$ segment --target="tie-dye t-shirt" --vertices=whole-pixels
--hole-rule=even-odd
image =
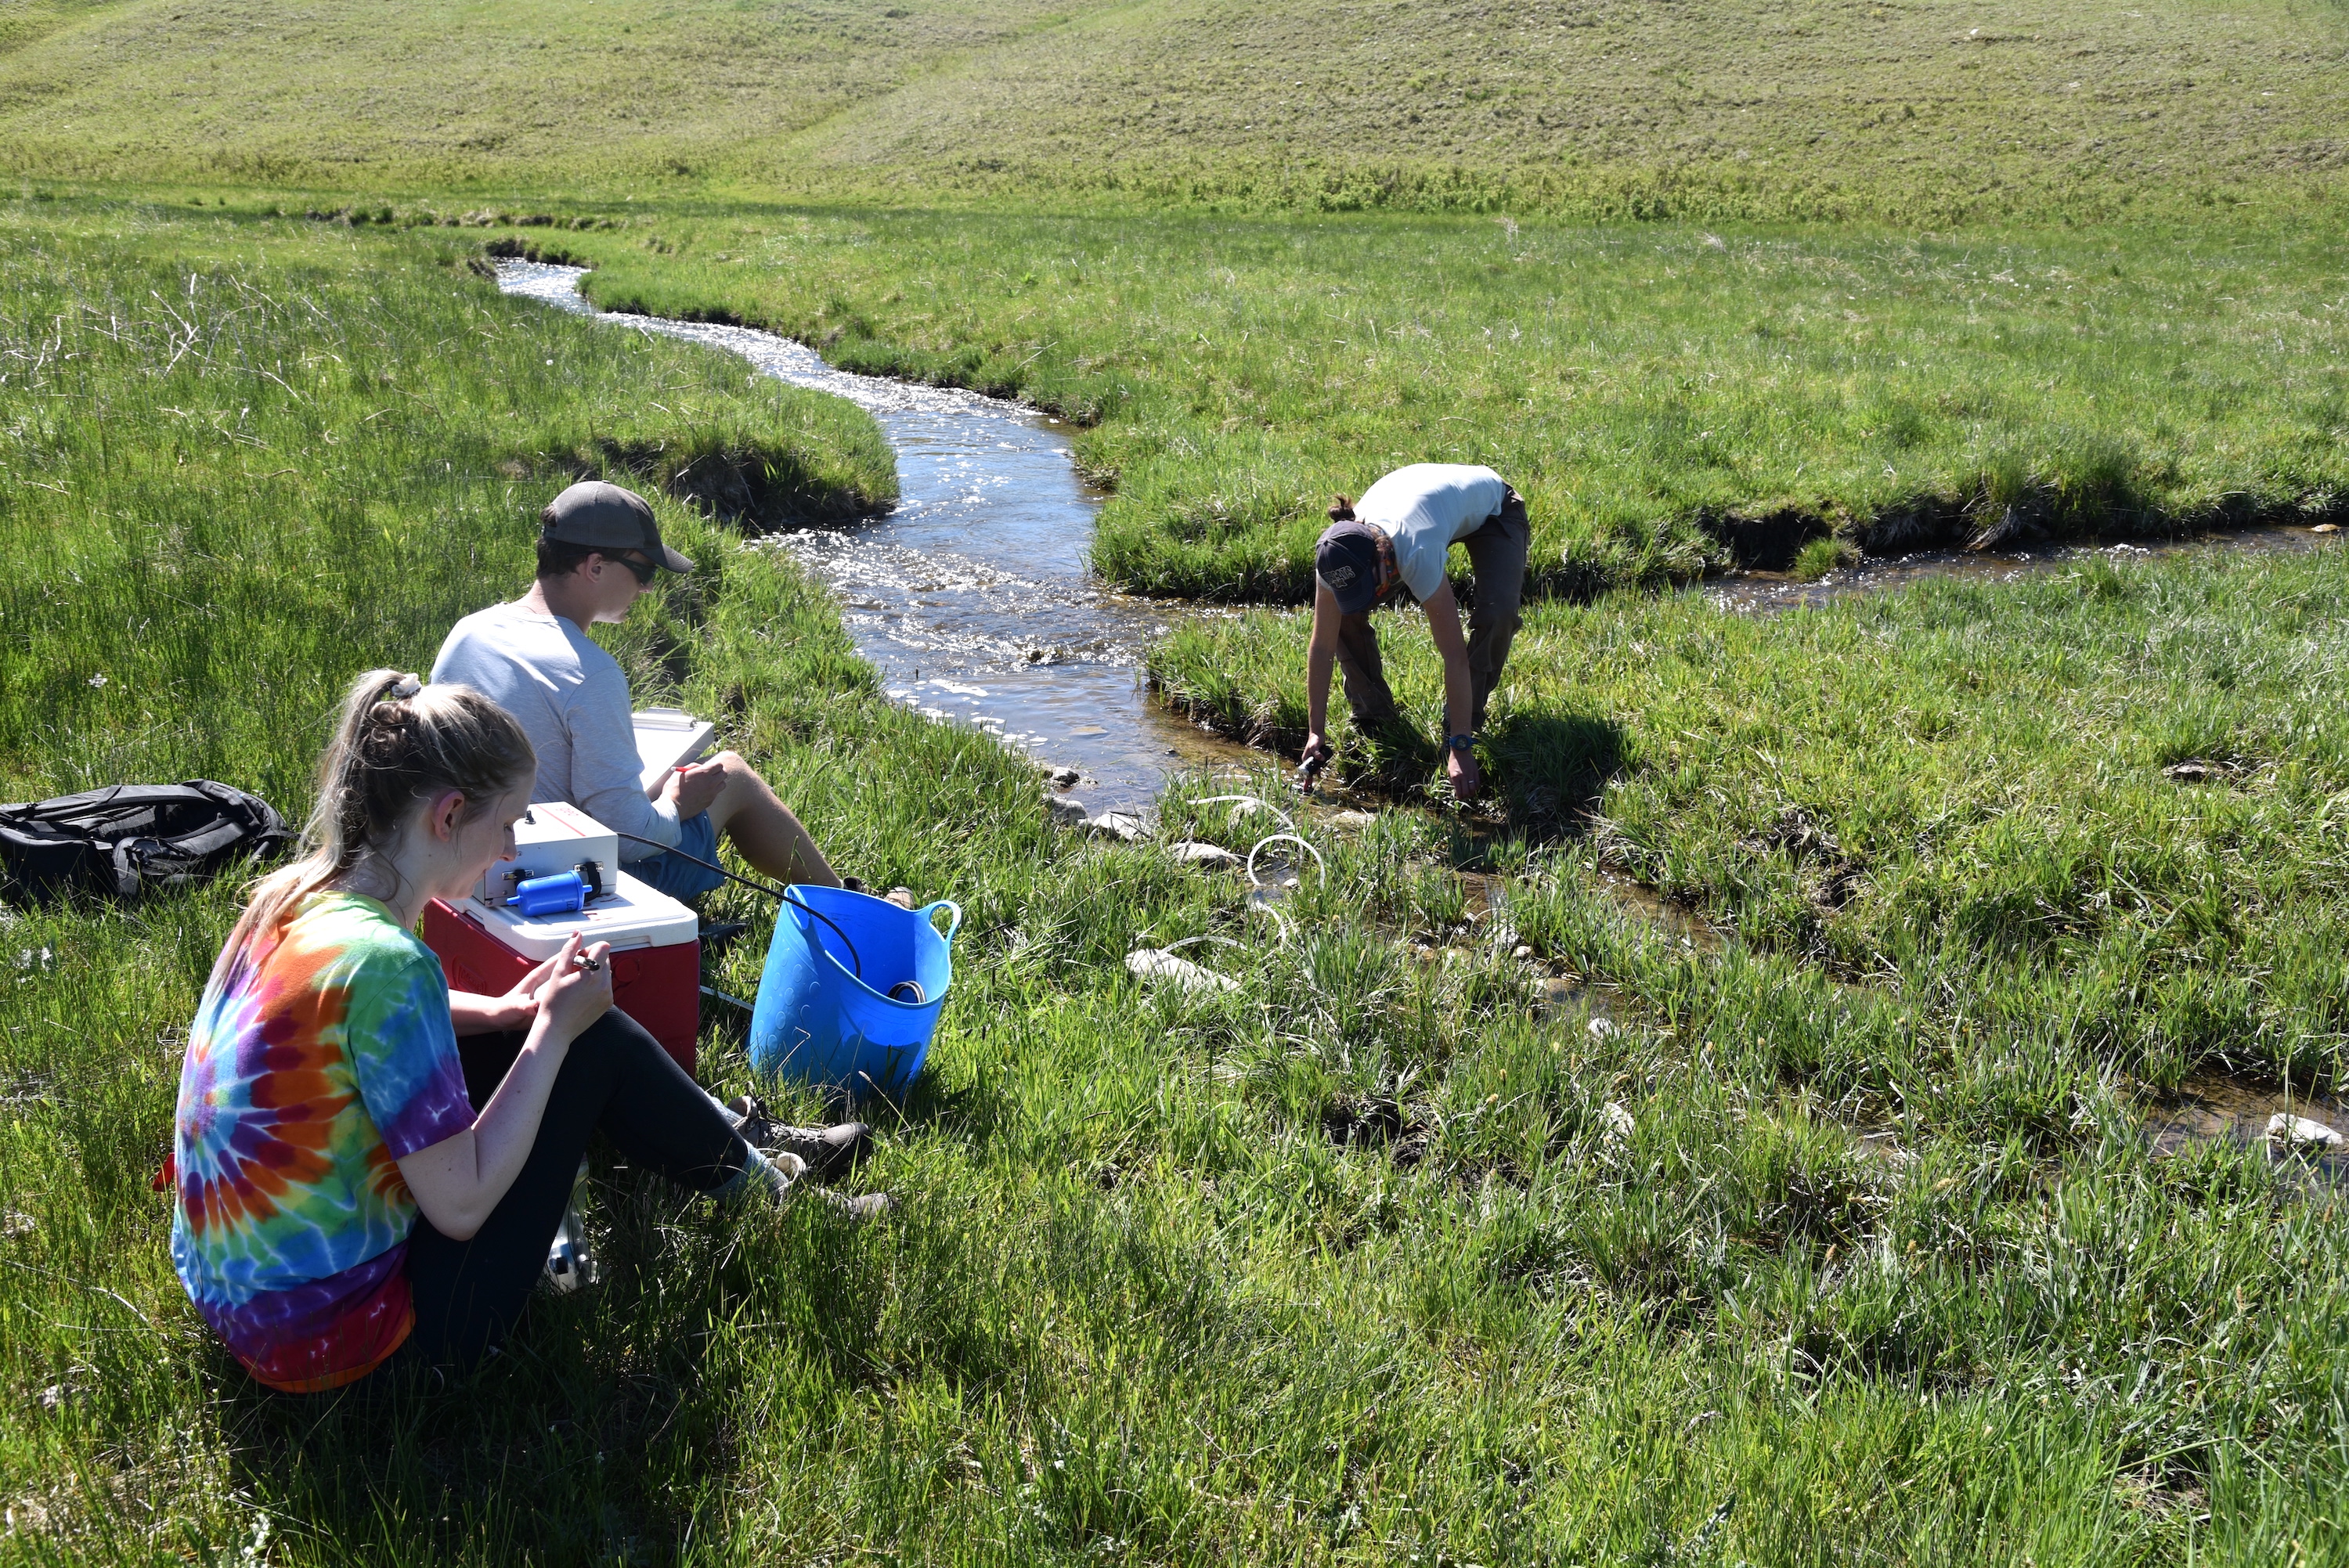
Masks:
[[[192,1300],[240,1361],[261,1381],[289,1392],[330,1389],[366,1375],[400,1346],[414,1324],[403,1260],[418,1208],[394,1162],[472,1125],[443,974],[434,955],[378,902],[346,893],[311,894],[272,938],[253,944],[206,988],[187,1048],[179,1093],[175,1149],[178,1201],[171,1244],[175,1267]]]

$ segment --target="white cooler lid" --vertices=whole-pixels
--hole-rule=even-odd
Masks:
[[[518,907],[492,907],[467,897],[460,906],[503,945],[534,961],[554,957],[574,931],[583,932],[586,942],[606,941],[616,950],[672,945],[698,939],[698,920],[693,909],[622,871],[614,895],[592,902],[584,911],[533,919],[523,915]]]

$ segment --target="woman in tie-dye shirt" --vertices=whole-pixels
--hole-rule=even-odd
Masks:
[[[173,1263],[192,1300],[242,1365],[268,1386],[295,1393],[336,1388],[367,1376],[407,1346],[432,1362],[469,1361],[492,1346],[518,1315],[543,1264],[588,1134],[600,1128],[629,1156],[701,1192],[780,1191],[796,1171],[763,1158],[645,1031],[610,1007],[602,944],[571,944],[504,998],[451,995],[437,961],[412,933],[426,899],[460,896],[512,849],[512,825],[526,810],[535,759],[512,717],[477,693],[378,670],[354,686],[324,765],[308,857],[261,882],[208,982],[183,1064],[177,1116]],[[478,1109],[469,1099],[457,1035],[528,1028],[504,1076]]]

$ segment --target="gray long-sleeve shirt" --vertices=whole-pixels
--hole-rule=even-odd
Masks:
[[[681,833],[672,805],[647,799],[641,779],[642,763],[635,742],[629,686],[616,661],[572,622],[514,603],[497,604],[460,620],[445,639],[431,670],[431,682],[467,685],[498,703],[519,721],[537,754],[533,802],[561,801],[576,806],[605,827],[674,847]],[[625,861],[658,853],[654,848],[622,841],[619,856]]]

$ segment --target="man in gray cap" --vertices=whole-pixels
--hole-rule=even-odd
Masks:
[[[1530,540],[1524,500],[1489,467],[1415,463],[1385,474],[1356,503],[1338,496],[1316,550],[1316,583],[1308,672],[1309,734],[1301,758],[1309,777],[1334,754],[1327,738],[1327,707],[1332,665],[1342,669],[1347,699],[1358,729],[1393,723],[1400,717],[1382,667],[1370,611],[1401,589],[1422,606],[1444,667],[1446,777],[1460,798],[1473,799],[1482,784],[1474,742],[1517,626]],[[1446,568],[1449,549],[1463,543],[1470,554],[1474,599],[1465,639]]]
[[[749,763],[730,751],[670,773],[649,798],[641,781],[628,683],[615,658],[585,634],[592,623],[622,621],[661,571],[690,574],[693,562],[663,544],[651,506],[626,488],[586,480],[565,489],[541,514],[535,583],[524,597],[468,615],[450,632],[435,661],[430,679],[470,686],[499,703],[519,720],[537,753],[538,769],[532,799],[573,803],[606,828],[653,842],[621,844],[628,872],[675,898],[692,899],[717,887],[723,879],[695,861],[715,861],[720,831],[752,867],[782,882],[840,886],[838,878],[799,820]]]

